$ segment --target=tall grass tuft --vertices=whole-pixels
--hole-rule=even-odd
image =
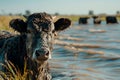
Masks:
[[[9,61],[5,61],[6,65],[2,64],[1,65],[7,69],[7,72],[0,71],[0,80],[31,80],[26,78],[29,78],[27,76],[29,72],[26,67],[26,63],[25,61],[24,71],[22,75],[20,71],[21,70],[19,70]]]

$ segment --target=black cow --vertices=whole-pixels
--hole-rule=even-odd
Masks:
[[[51,80],[51,75],[49,74],[48,61],[47,61],[51,54],[53,48],[54,38],[54,33],[59,32],[66,29],[67,28],[71,25],[71,21],[69,19],[65,18],[61,18],[54,22],[52,16],[46,13],[34,13],[28,17],[26,21],[24,21],[20,19],[14,19],[10,21],[10,26],[17,31],[20,32],[20,35],[14,36],[6,39],[3,45],[1,50],[0,51],[0,57],[1,55],[0,61],[5,64],[6,62],[4,61],[9,61],[13,63],[16,68],[20,70],[21,74],[23,74],[25,63],[26,61],[27,63],[27,69],[32,73],[28,73],[30,74],[28,75],[30,79],[31,80]],[[2,70],[6,72],[6,71],[5,67],[1,67],[1,71]],[[28,80],[30,80],[29,79],[25,79]]]
[[[106,19],[106,24],[112,23],[110,24],[118,23],[117,18],[114,16],[107,16]]]
[[[101,18],[100,20],[99,16],[93,16],[93,23],[96,24],[101,24]]]
[[[89,22],[87,20],[90,18],[86,17],[80,17],[78,21],[79,24],[87,24]]]
[[[7,31],[0,31],[0,50],[4,44],[5,41],[9,38],[13,36],[14,36],[14,35]]]

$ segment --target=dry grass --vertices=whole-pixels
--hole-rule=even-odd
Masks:
[[[0,30],[9,30],[7,31],[13,32],[13,31],[9,26],[9,24],[10,20],[18,18],[25,20],[26,19],[22,16],[0,16]],[[80,17],[90,17],[90,15],[57,15],[59,16],[55,16],[57,17],[56,20],[59,18],[64,18],[62,17],[67,18],[68,18],[74,22],[74,21],[78,21]],[[101,20],[105,21],[103,20],[105,20],[105,16],[101,16]],[[117,19],[120,20],[120,15],[117,15]]]
[[[59,18],[68,18],[73,21],[78,21],[78,20],[80,16],[78,15],[60,15],[56,17]]]
[[[9,72],[4,72],[0,71],[0,80],[26,80],[27,78],[27,74],[28,76],[29,71],[27,71],[26,66],[26,62],[24,68],[24,72],[23,76],[20,72],[20,70],[16,69],[16,67],[10,62],[6,61],[6,65],[3,64],[2,66],[6,68],[8,71]],[[30,79],[29,78],[29,80],[30,80]]]
[[[71,19],[73,21],[78,21],[80,17],[93,17],[89,15],[61,15],[56,17],[60,18],[63,17]],[[105,18],[107,15],[103,16],[100,16],[100,19],[103,21],[105,21]],[[118,15],[116,16],[119,21],[120,19],[120,15]],[[113,16],[115,16],[114,14]]]

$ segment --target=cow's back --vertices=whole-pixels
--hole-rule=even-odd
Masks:
[[[4,41],[3,40],[4,43],[2,49],[1,47],[1,52],[3,56],[1,57],[6,57],[4,56],[7,55],[7,60],[11,62],[17,67],[19,67],[19,69],[23,69],[24,65],[24,58],[26,55],[26,51],[25,40],[25,36],[24,35],[20,35],[18,36],[10,37]],[[6,58],[2,58],[4,59]]]
[[[4,44],[5,41],[9,38],[15,36],[9,32],[5,31],[0,31],[0,50]]]

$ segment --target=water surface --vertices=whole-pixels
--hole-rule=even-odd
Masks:
[[[63,45],[55,44],[52,56],[52,58],[50,61],[51,73],[53,77],[53,80],[120,80],[120,24],[108,24],[108,25],[103,22],[102,24],[98,25],[91,24],[83,25],[78,25],[78,23],[76,21],[70,28],[63,32],[58,35],[64,37],[59,39],[61,41],[66,42],[70,44],[75,44],[82,45],[81,47],[75,46]],[[88,53],[90,52],[88,51],[93,51],[91,52],[95,54]],[[98,54],[98,52],[102,52],[102,54]],[[87,44],[89,46],[83,46]],[[97,46],[98,47],[93,47],[93,46]],[[69,39],[66,37],[70,37]],[[74,39],[71,39],[72,38]],[[84,51],[81,51],[82,50]],[[97,53],[94,53],[95,52]]]

